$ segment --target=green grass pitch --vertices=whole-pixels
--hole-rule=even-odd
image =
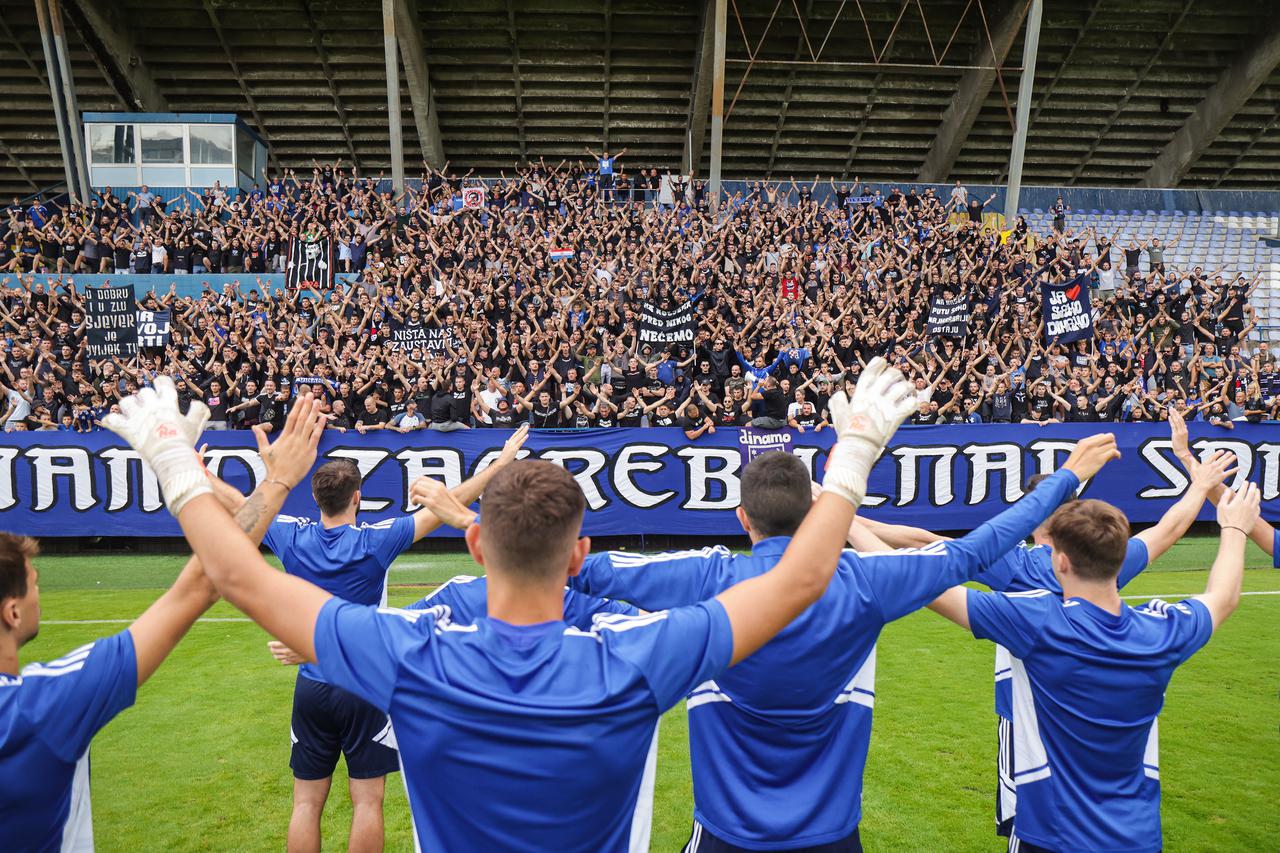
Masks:
[[[289,713],[294,670],[279,665],[267,654],[265,633],[220,602],[140,692],[137,703],[100,733],[93,745],[93,810],[99,851],[176,850],[245,851],[282,850],[290,806]],[[924,611],[888,626],[879,644],[875,725],[865,784],[862,836],[868,851],[1002,851],[993,831],[995,720],[992,704],[993,647]],[[1166,851],[1276,850],[1280,827],[1280,595],[1246,595],[1233,619],[1173,678],[1160,725]],[[92,639],[121,629],[153,600],[181,567],[181,556],[86,556],[40,557],[44,623],[39,638],[23,650],[23,661],[48,660]],[[663,719],[652,849],[678,850],[687,837],[693,808],[683,704]],[[1176,596],[1201,592],[1217,540],[1186,539],[1126,589],[1126,594]],[[408,554],[392,568],[392,604],[406,604],[425,594],[425,587],[476,569],[463,554]],[[387,850],[413,850],[401,779],[394,775],[387,785]],[[341,765],[324,819],[325,850],[344,850],[350,811]],[[1267,557],[1250,545],[1246,592],[1280,591],[1280,571],[1269,570]]]

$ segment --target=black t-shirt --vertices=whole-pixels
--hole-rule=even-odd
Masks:
[[[787,414],[788,400],[779,388],[772,389],[761,389],[760,393],[762,397],[766,416],[774,419],[785,420]]]
[[[454,390],[450,392],[450,419],[454,421],[464,423],[468,422],[470,415],[472,398],[470,390],[465,389],[461,390]]]
[[[1009,423],[1012,419],[1013,406],[1012,393],[1006,392],[994,392],[989,398],[990,408],[990,421],[997,423]]]
[[[453,404],[452,394],[447,390],[441,390],[436,392],[431,396],[429,405],[430,419],[432,423],[443,423],[452,420],[451,415]]]
[[[355,425],[373,426],[387,423],[390,419],[390,415],[389,411],[386,407],[378,406],[373,413],[363,409],[356,418]]]
[[[229,404],[227,392],[223,391],[216,395],[206,390],[203,400],[210,411],[210,420],[217,421],[225,421],[227,418],[227,411]]]
[[[276,394],[261,393],[257,396],[258,404],[258,418],[260,423],[270,423],[277,428],[281,424],[277,423],[281,419],[282,407],[276,399]]]
[[[535,403],[532,411],[532,426],[535,428],[553,428],[559,426],[559,408],[553,400],[545,407],[538,403]]]

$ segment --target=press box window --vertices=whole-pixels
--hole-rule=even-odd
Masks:
[[[105,165],[124,164],[131,165],[135,163],[134,127],[130,125],[103,125],[90,125],[89,130],[91,162]]]
[[[179,125],[141,125],[139,128],[143,163],[158,164],[182,164],[184,160],[183,126]]]
[[[189,126],[191,164],[196,165],[232,165],[233,126],[225,125],[193,125]]]

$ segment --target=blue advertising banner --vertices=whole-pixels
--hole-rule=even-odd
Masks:
[[[589,505],[584,529],[589,536],[651,534],[718,536],[740,533],[733,511],[739,501],[739,473],[748,458],[766,447],[789,450],[801,458],[820,480],[832,431],[772,433],[791,440],[762,442],[759,432],[722,429],[691,442],[675,427],[533,432],[522,454],[565,465],[581,483]],[[873,470],[864,513],[877,519],[940,530],[971,529],[1019,498],[1027,478],[1059,467],[1077,440],[1098,431],[1095,424],[1034,426],[967,425],[902,428]],[[0,528],[37,536],[178,536],[179,527],[163,508],[155,477],[141,465],[136,454],[110,433],[9,433],[0,438]],[[435,476],[452,486],[489,464],[498,454],[508,431],[481,429],[443,433],[326,434],[319,458],[352,458],[363,472],[362,520],[371,522],[415,510],[407,498],[410,484],[419,476]],[[1114,425],[1123,458],[1110,464],[1081,494],[1114,503],[1136,523],[1156,520],[1184,490],[1188,479],[1170,451],[1168,429],[1159,425]],[[1192,423],[1191,445],[1199,456],[1224,448],[1239,456],[1238,483],[1247,478],[1261,485],[1265,518],[1280,517],[1280,426],[1240,424],[1233,430]],[[249,432],[208,432],[208,469],[246,492],[265,474]],[[302,517],[318,517],[306,486],[291,494],[284,512]]]

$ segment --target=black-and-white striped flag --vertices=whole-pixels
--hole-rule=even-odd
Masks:
[[[322,237],[312,241],[296,238],[290,239],[286,272],[286,283],[291,288],[302,287],[320,289],[327,289],[332,286],[334,269],[331,238]]]

